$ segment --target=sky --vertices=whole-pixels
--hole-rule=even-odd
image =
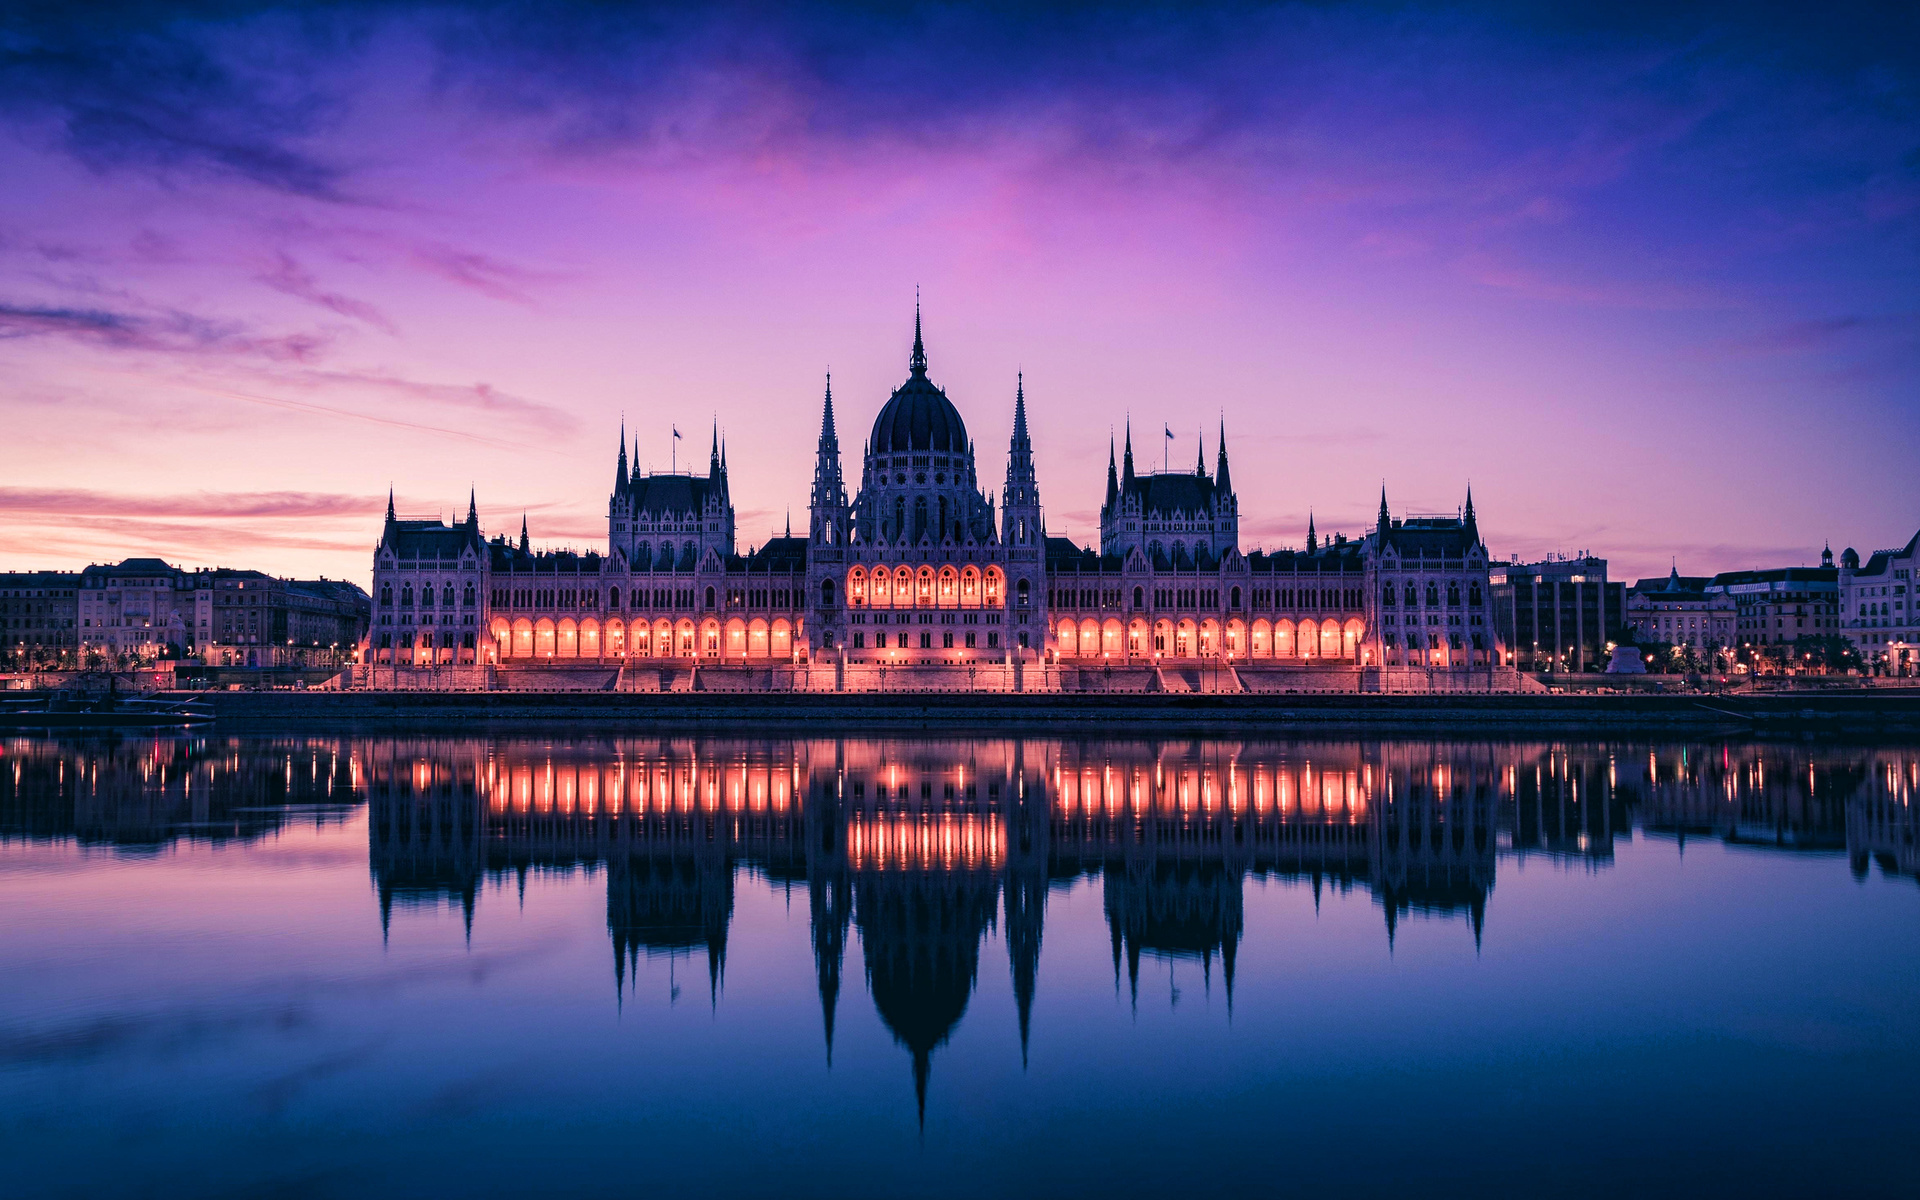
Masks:
[[[1109,441],[1131,423],[1140,464],[1212,462],[1224,423],[1247,549],[1302,544],[1310,514],[1320,533],[1363,534],[1385,489],[1395,514],[1456,512],[1470,482],[1482,531],[1498,557],[1593,551],[1621,578],[1814,563],[1823,547],[1902,545],[1920,520],[1920,10],[1891,5],[961,5],[205,3],[12,3],[0,22],[0,569],[67,567],[136,555],[366,581],[389,487],[403,516],[463,513],[472,488],[488,534],[529,529],[536,545],[601,548],[622,420],[647,469],[704,460],[716,422],[726,439],[742,549],[804,518],[828,370],[849,478],[876,412],[905,377],[918,287],[932,372],[968,422],[986,487],[1003,478],[1017,372],[1023,374],[1049,532],[1096,544]]]

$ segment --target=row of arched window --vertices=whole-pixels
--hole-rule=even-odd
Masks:
[[[417,593],[418,607],[435,607],[435,584],[429,581],[421,584]],[[399,607],[411,608],[416,606],[416,589],[412,582],[404,582],[399,589]],[[455,607],[456,583],[449,581],[439,587],[440,607]],[[475,582],[468,580],[460,593],[460,603],[465,607],[475,606],[477,599]],[[394,606],[395,589],[391,582],[381,585],[380,606],[389,608]]]

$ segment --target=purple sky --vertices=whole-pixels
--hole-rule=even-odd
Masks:
[[[0,20],[0,509],[7,567],[63,566],[136,554],[364,580],[389,481],[407,514],[462,510],[471,483],[490,533],[530,521],[536,543],[599,546],[622,413],[651,465],[666,467],[673,423],[698,462],[716,416],[727,437],[744,544],[803,519],[823,374],[831,366],[850,475],[874,414],[906,372],[915,284],[924,291],[931,372],[960,406],[994,487],[1003,471],[1015,372],[1024,369],[1049,531],[1094,541],[1109,433],[1132,415],[1141,462],[1159,463],[1163,424],[1183,465],[1225,417],[1247,548],[1299,544],[1311,508],[1322,532],[1362,533],[1385,480],[1395,511],[1454,511],[1469,480],[1496,555],[1589,549],[1612,559],[1616,578],[1812,562],[1825,539],[1864,550],[1904,542],[1920,523],[1920,20],[1865,6],[1558,9],[1394,5],[1174,8],[763,7],[355,4],[310,8],[204,3],[13,7]]]

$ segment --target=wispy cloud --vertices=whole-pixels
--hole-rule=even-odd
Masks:
[[[311,272],[289,255],[283,252],[278,254],[272,267],[258,275],[259,281],[274,290],[309,302],[342,316],[369,324],[389,334],[397,334],[398,330],[390,319],[373,305],[321,287]]]
[[[214,353],[256,355],[272,360],[305,362],[318,357],[330,341],[325,335],[307,332],[270,336],[252,333],[239,323],[215,320],[175,310],[162,310],[150,314],[75,306],[0,303],[0,340],[42,337],[67,339],[109,349],[199,354]]]
[[[441,244],[429,243],[415,247],[413,258],[416,264],[431,274],[492,298],[533,307],[535,302],[527,289],[531,285],[548,277],[484,254]]]
[[[138,518],[154,517],[220,519],[247,518],[306,518],[364,514],[381,508],[385,497],[292,491],[241,493],[206,492],[148,495],[79,488],[44,488],[0,487],[0,513],[77,517],[90,516]]]

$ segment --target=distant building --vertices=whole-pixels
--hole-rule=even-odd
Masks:
[[[1875,551],[1863,565],[1854,548],[1843,550],[1837,576],[1841,632],[1853,643],[1867,663],[1880,666],[1899,675],[1912,674],[1920,647],[1920,602],[1913,590],[1915,560],[1920,554],[1920,532],[1901,548]]]
[[[198,619],[194,575],[157,558],[138,557],[115,564],[93,564],[82,570],[78,601],[81,651],[149,658],[166,656],[183,657],[192,651]]]
[[[1707,593],[1711,577],[1679,576],[1676,566],[1666,578],[1642,579],[1626,592],[1625,624],[1636,639],[1686,647],[1703,654],[1717,648],[1729,648],[1735,644],[1736,605],[1731,596],[1723,592]]]
[[[306,581],[280,579],[259,571],[225,568],[187,570],[154,558],[131,558],[116,564],[95,564],[78,574],[78,648],[112,657],[196,657],[211,665],[286,666],[325,661],[347,654],[364,637],[371,606],[366,593],[353,584],[325,579]]]
[[[23,660],[39,654],[56,658],[74,653],[78,645],[78,621],[77,594],[80,580],[77,573],[50,571],[0,573],[0,655],[10,655]]]
[[[1494,565],[1491,574],[1494,611],[1502,638],[1514,655],[1513,666],[1530,671],[1603,669],[1612,658],[1608,643],[1617,641],[1625,625],[1625,600],[1623,584],[1607,581],[1607,560],[1584,554],[1577,557],[1555,558],[1532,564]]]
[[[1709,582],[1705,590],[1709,596],[1727,596],[1735,606],[1735,643],[1739,649],[1790,644],[1805,636],[1831,636],[1839,632],[1837,572],[1828,553],[1822,556],[1827,565],[1820,567],[1795,567],[1719,573]]]
[[[277,578],[259,571],[220,568],[195,573],[195,622],[192,652],[210,665],[286,667],[328,662],[351,653],[367,632],[372,600],[356,584],[324,579],[305,581]]]

